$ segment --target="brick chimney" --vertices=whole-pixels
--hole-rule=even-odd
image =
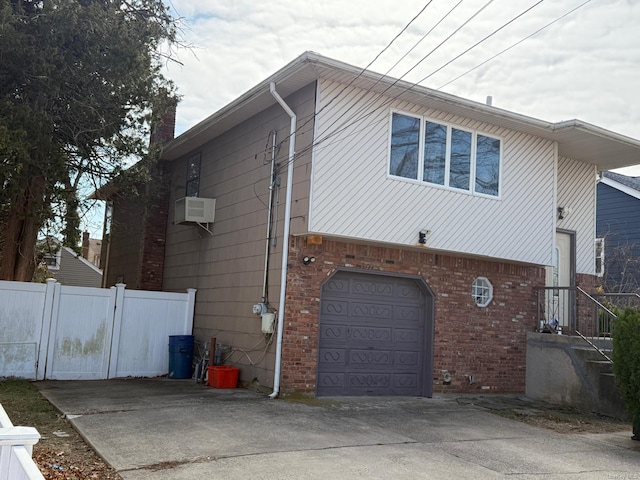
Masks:
[[[89,239],[90,235],[88,231],[84,231],[82,235],[82,248],[81,253],[83,258],[88,259],[89,253],[89,247],[90,243]]]
[[[163,146],[174,139],[175,132],[176,110],[176,106],[173,105],[168,108],[166,112],[162,117],[159,125],[153,127],[150,138],[150,145],[158,144]]]

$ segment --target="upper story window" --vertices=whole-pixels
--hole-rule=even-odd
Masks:
[[[497,197],[500,193],[500,174],[502,143],[501,139],[471,130],[393,111],[391,125],[391,139],[389,171],[390,175],[472,193]]]
[[[201,152],[193,155],[187,159],[186,195],[184,196],[191,197],[197,197],[199,193],[200,170],[201,164]]]

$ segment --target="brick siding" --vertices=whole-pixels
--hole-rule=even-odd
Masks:
[[[526,333],[536,329],[537,315],[535,287],[545,285],[545,268],[438,254],[416,249],[403,249],[359,244],[324,239],[321,245],[308,245],[304,237],[291,238],[284,332],[281,385],[284,392],[314,393],[317,368],[319,303],[322,283],[340,267],[374,270],[422,276],[434,293],[435,314],[434,359],[433,379],[435,392],[525,392]],[[471,297],[471,283],[478,276],[488,277],[493,286],[494,298],[486,308],[477,307]],[[450,385],[443,385],[442,374],[444,369],[453,376]],[[305,255],[314,256],[317,261],[305,266],[301,260]],[[476,382],[469,381],[472,374]]]

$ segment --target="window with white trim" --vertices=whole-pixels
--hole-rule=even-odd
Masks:
[[[477,306],[482,307],[488,306],[491,301],[493,297],[493,289],[492,285],[489,280],[485,277],[479,277],[474,280],[472,287],[472,296]]]
[[[398,177],[476,194],[496,197],[500,196],[500,171],[502,152],[502,139],[469,129],[398,112],[392,112],[389,171],[390,176]]]
[[[595,271],[597,276],[600,277],[604,276],[604,263],[605,251],[604,246],[605,238],[595,238]]]

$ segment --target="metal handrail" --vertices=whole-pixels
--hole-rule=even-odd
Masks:
[[[602,303],[596,299],[583,289],[581,287],[577,287],[577,289],[580,293],[596,306],[594,318],[597,326],[597,339],[603,339],[606,337],[601,334],[599,327],[600,317],[600,311],[602,311],[608,315],[610,320],[616,319],[617,315],[608,308]],[[596,344],[589,338],[577,329],[575,333],[579,336],[593,348],[603,357],[609,362],[613,363],[612,359],[600,346]],[[610,331],[609,336],[612,335]]]
[[[579,291],[583,294],[600,308],[604,310],[611,316],[614,318],[617,318],[617,315],[616,315],[600,302],[594,298],[588,293],[580,287],[576,287],[578,291]],[[611,294],[605,294],[608,296]]]

